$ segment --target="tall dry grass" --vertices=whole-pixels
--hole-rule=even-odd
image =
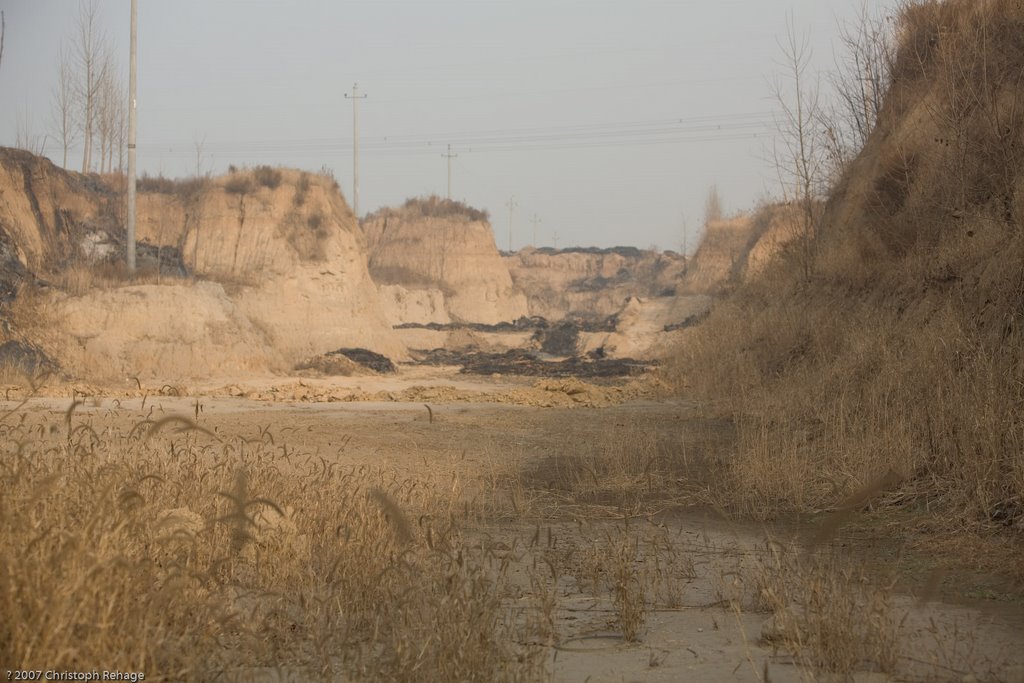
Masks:
[[[223,674],[247,676],[269,668],[300,677],[394,681],[476,680],[543,680],[544,653],[522,643],[521,626],[506,607],[505,579],[480,549],[463,541],[442,487],[368,467],[341,467],[324,458],[298,452],[268,429],[246,437],[211,431],[187,418],[143,419],[126,431],[74,404],[64,416],[36,420],[14,409],[0,421],[4,442],[0,471],[5,492],[0,507],[0,660],[9,668],[71,670],[114,669],[145,672],[148,680],[204,679]]]

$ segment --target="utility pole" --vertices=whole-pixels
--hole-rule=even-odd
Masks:
[[[134,272],[136,267],[136,139],[137,132],[136,109],[137,74],[137,0],[131,0],[131,10],[129,76],[129,93],[128,152],[128,168],[126,257],[127,267],[130,272]]]
[[[537,247],[537,225],[543,221],[541,220],[535,213],[530,222],[533,224],[533,237],[532,246]]]
[[[556,251],[558,248],[558,235],[557,231],[553,231],[553,246]]]
[[[367,98],[367,94],[358,95],[358,83],[354,83],[352,91],[352,95],[345,93],[345,99],[351,99],[353,103],[353,198],[353,211],[356,217],[357,223],[359,219],[359,145],[358,122],[358,100]]]
[[[447,159],[447,199],[451,201],[452,195],[451,191],[452,183],[452,159],[458,157],[458,154],[453,154],[451,151],[451,144],[447,144],[447,153],[441,155]]]
[[[508,252],[512,253],[512,218],[514,209],[517,207],[518,203],[514,195],[506,204],[509,210],[508,239]]]

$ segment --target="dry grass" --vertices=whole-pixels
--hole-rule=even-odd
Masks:
[[[503,603],[503,573],[490,569],[483,551],[462,541],[442,492],[426,481],[405,481],[369,467],[346,468],[294,451],[269,429],[248,437],[215,433],[185,417],[140,422],[127,433],[105,424],[97,414],[79,415],[74,404],[62,418],[35,423],[11,412],[0,425],[6,444],[0,472],[6,494],[0,502],[0,547],[22,551],[0,553],[0,609],[9,616],[0,626],[0,660],[18,669],[115,669],[146,672],[147,679],[206,678],[219,672],[241,674],[269,667],[313,677],[398,681],[475,680],[538,680],[544,677],[543,655],[524,645]]]
[[[515,474],[515,481],[504,483],[511,489],[521,491],[520,498],[531,501],[532,508],[518,511],[522,514],[560,517],[568,510],[574,510],[589,518],[644,514],[705,500],[705,464],[703,460],[703,448],[707,440],[691,444],[676,432],[662,433],[626,426],[612,426],[601,434],[567,438],[565,448],[555,455]]]
[[[877,670],[892,674],[896,669],[899,653],[899,626],[890,591],[879,583],[879,577],[868,572],[862,560],[830,549],[811,554],[775,543],[768,543],[767,552],[761,555],[752,577],[760,606],[773,614],[761,635],[762,641],[777,649],[786,650],[806,669],[849,675],[858,670]]]
[[[83,296],[99,290],[106,290],[131,285],[168,283],[176,280],[181,281],[180,277],[164,272],[159,272],[157,268],[139,268],[134,272],[130,272],[122,261],[102,261],[94,264],[71,264],[57,273],[54,278],[53,284],[71,296]]]

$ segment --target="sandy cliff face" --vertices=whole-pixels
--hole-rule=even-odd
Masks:
[[[46,159],[21,150],[0,148],[0,293],[4,299],[11,297],[28,271],[43,277],[76,254],[76,245],[89,226],[109,223],[110,203],[116,200],[115,194],[95,178],[64,172]]]
[[[679,287],[680,293],[699,294],[720,294],[739,282],[758,275],[799,236],[799,217],[795,207],[784,204],[769,204],[753,212],[711,222],[706,228],[700,245]]]
[[[267,338],[269,344],[290,362],[343,347],[366,347],[394,358],[405,358],[405,351],[385,317],[379,294],[367,271],[365,243],[351,212],[330,179],[293,170],[264,169],[260,172],[242,171],[217,180],[195,194],[170,197],[165,194],[144,194],[140,203],[140,239],[180,248],[185,265],[199,275],[234,283],[232,297],[239,309]]]
[[[560,250],[528,248],[504,257],[515,285],[527,295],[531,315],[539,315],[551,320],[559,320],[569,316],[601,318],[616,314],[625,306],[631,297],[650,298],[673,294],[685,268],[684,258],[671,253],[659,253],[628,247],[611,249],[568,249]]]
[[[57,304],[58,316],[63,322],[61,334],[56,335],[56,347],[64,364],[90,377],[109,380],[121,380],[131,377],[166,380],[252,373],[284,368],[282,356],[269,345],[263,335],[229,298],[220,284],[208,282],[186,284],[125,286],[85,296],[63,298]]]
[[[409,294],[403,295],[408,303],[410,297],[423,297],[434,305],[443,298],[444,312],[452,321],[491,324],[514,320],[528,313],[526,298],[516,289],[496,246],[492,229],[485,216],[459,204],[435,198],[411,200],[399,209],[385,209],[366,220],[362,226],[368,242],[370,272],[378,285],[402,287]],[[439,311],[411,310],[407,307],[402,314],[410,318],[398,322],[418,322],[425,318],[442,317]]]
[[[20,327],[38,334],[36,340],[72,375],[112,377],[129,375],[186,378],[244,371],[286,370],[302,359],[342,347],[366,347],[400,360],[407,352],[386,318],[380,295],[367,270],[365,239],[332,180],[317,175],[262,167],[211,180],[141,182],[138,206],[139,276],[147,285],[131,284],[106,261],[123,253],[123,196],[111,188],[112,180],[61,171],[46,160],[15,150],[0,149],[0,299],[10,299],[23,282],[53,283],[36,294],[39,315],[50,315],[47,321],[32,320]],[[17,322],[9,317],[8,337],[20,335]]]

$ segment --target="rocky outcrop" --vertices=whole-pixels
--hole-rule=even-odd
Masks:
[[[408,200],[402,208],[381,210],[369,217],[361,224],[369,246],[369,265],[374,281],[385,287],[400,287],[405,291],[389,290],[391,301],[403,300],[398,307],[391,306],[392,315],[403,316],[398,322],[442,321],[443,316],[437,305],[443,300],[443,311],[451,321],[490,324],[514,320],[527,314],[527,298],[515,289],[507,268],[496,247],[493,231],[485,214],[455,202],[432,198]],[[409,305],[422,302],[427,308]]]

